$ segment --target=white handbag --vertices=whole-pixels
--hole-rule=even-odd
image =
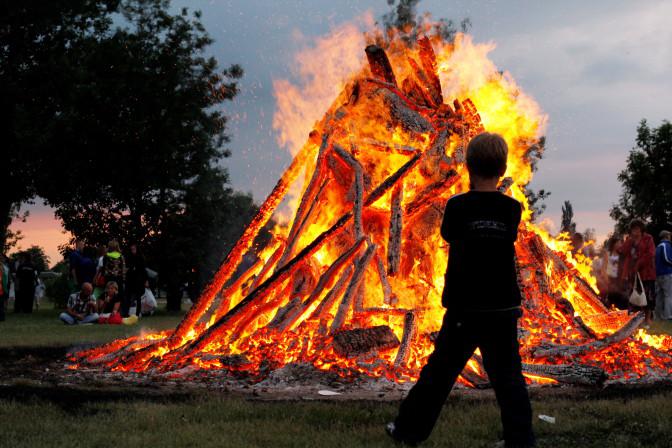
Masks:
[[[643,284],[641,279],[639,273],[637,273],[634,283],[632,292],[629,298],[630,304],[637,307],[643,307],[647,305],[647,299]],[[640,291],[637,290],[639,286]]]

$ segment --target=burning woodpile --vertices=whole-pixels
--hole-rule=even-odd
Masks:
[[[118,341],[74,355],[72,368],[98,366],[103,369],[160,375],[213,370],[242,373],[260,379],[268,372],[292,363],[303,363],[344,376],[364,375],[402,382],[415,379],[428,356],[444,312],[439,303],[448,253],[438,231],[447,198],[469,189],[463,154],[469,140],[485,129],[503,134],[510,148],[508,172],[499,189],[526,204],[525,190],[541,148],[537,144],[545,120],[533,100],[520,91],[508,74],[498,72],[467,36],[460,35],[452,44],[425,37],[413,42],[389,36],[375,40],[363,50],[367,64],[344,83],[343,89],[295,157],[209,285],[176,330]],[[525,310],[520,335],[525,375],[532,384],[599,384],[605,382],[653,381],[671,376],[672,338],[647,334],[638,328],[644,316],[606,308],[596,295],[587,260],[573,257],[565,240],[556,240],[534,225],[527,204],[516,249],[519,277]],[[294,185],[301,188],[291,221],[275,228],[272,240],[263,248],[252,247],[256,237]],[[465,368],[460,381],[475,388],[488,385],[478,351]],[[256,253],[256,262],[246,270],[239,269],[244,254]]]

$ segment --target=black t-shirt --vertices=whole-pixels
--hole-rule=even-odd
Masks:
[[[520,306],[521,298],[516,275],[514,243],[516,239],[522,211],[521,204],[514,199],[496,191],[472,191],[452,197],[446,205],[441,231],[442,236],[450,245],[449,258],[442,301],[444,306],[450,310],[463,311],[501,311],[515,309]]]
[[[116,303],[120,303],[121,302],[121,298],[119,294],[116,294],[112,297],[108,299],[108,297],[106,293],[105,293],[101,296],[101,300],[105,301],[104,302],[103,311],[101,312],[106,313],[111,313],[114,311],[114,307]]]

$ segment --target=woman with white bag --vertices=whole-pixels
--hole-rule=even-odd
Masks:
[[[646,329],[652,320],[652,313],[655,306],[655,282],[656,278],[655,261],[655,247],[653,237],[645,231],[645,223],[640,220],[633,220],[629,227],[629,237],[622,246],[620,250],[622,261],[621,279],[629,290],[630,303],[633,309],[646,311]]]

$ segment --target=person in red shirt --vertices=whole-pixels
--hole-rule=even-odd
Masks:
[[[647,304],[645,308],[646,316],[646,325],[648,326],[652,319],[652,311],[655,306],[655,281],[656,277],[655,262],[655,244],[652,236],[645,232],[645,225],[643,221],[639,220],[634,220],[630,223],[629,230],[629,237],[620,248],[621,266],[620,278],[629,295],[633,288],[637,272],[639,274],[642,281],[647,299]]]

